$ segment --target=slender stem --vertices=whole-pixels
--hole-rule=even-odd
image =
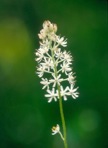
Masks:
[[[63,139],[64,143],[64,148],[68,148],[67,141],[66,131],[66,127],[64,115],[63,108],[62,99],[60,91],[60,86],[61,85],[57,84],[58,93],[59,97],[59,106],[61,119],[62,123],[63,131],[64,141]],[[51,50],[52,58],[54,65],[54,71],[56,78],[58,74],[57,73],[57,68],[55,62],[54,56],[54,52],[55,51]]]
[[[67,143],[66,129],[66,127],[64,115],[63,109],[62,98],[60,92],[60,86],[58,86],[58,90],[59,98],[59,104],[60,112],[62,123],[63,130],[64,140],[64,147],[67,148],[68,148]]]

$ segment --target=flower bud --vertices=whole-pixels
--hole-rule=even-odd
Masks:
[[[55,24],[53,24],[53,29],[56,34],[57,31],[57,25]]]

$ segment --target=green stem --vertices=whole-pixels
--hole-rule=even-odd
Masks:
[[[58,90],[59,98],[59,104],[60,112],[62,123],[63,130],[64,140],[64,147],[67,148],[68,148],[67,143],[66,131],[66,127],[64,115],[63,108],[62,98],[60,92],[60,86],[58,86]]]
[[[64,148],[68,148],[67,141],[66,131],[66,127],[64,115],[63,109],[62,96],[61,98],[60,87],[58,83],[57,86],[59,98],[59,106],[61,119],[62,123],[63,131],[64,141],[63,139],[64,143]],[[57,68],[55,62],[53,48],[51,51],[53,63],[54,63],[54,71],[56,78],[58,74],[57,73]]]
[[[68,148],[67,143],[66,129],[65,119],[64,116],[63,107],[62,98],[60,92],[60,86],[58,84],[58,88],[59,100],[59,104],[60,112],[62,123],[63,130],[64,140],[64,147],[67,148]]]

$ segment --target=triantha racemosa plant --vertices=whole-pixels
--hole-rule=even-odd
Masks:
[[[62,48],[67,46],[67,39],[64,39],[64,37],[60,37],[60,36],[56,34],[57,30],[57,25],[50,22],[51,21],[46,21],[43,23],[43,27],[42,29],[38,35],[40,40],[40,45],[39,49],[36,50],[36,60],[38,64],[36,73],[41,79],[40,83],[44,86],[43,87],[42,89],[46,89],[46,93],[45,96],[48,100],[49,103],[53,101],[59,101],[59,105],[61,118],[63,130],[63,135],[60,131],[60,127],[57,123],[57,126],[52,128],[52,135],[54,135],[57,133],[59,133],[64,143],[64,147],[66,148],[68,147],[67,143],[66,134],[66,127],[64,115],[63,111],[63,107],[62,100],[65,100],[65,102],[70,95],[73,99],[76,99],[77,98],[79,94],[77,91],[78,87],[76,88],[74,88],[75,84],[75,78],[74,74],[72,70],[72,61],[73,61],[71,53],[66,51],[67,50],[62,50]]]

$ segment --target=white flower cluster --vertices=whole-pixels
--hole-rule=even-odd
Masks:
[[[57,28],[56,24],[53,24],[49,21],[45,21],[43,24],[43,28],[38,35],[40,40],[41,40],[39,49],[37,50],[36,51],[36,61],[38,62],[37,73],[40,78],[41,78],[41,82],[39,82],[43,85],[43,89],[46,89],[47,93],[46,95],[44,96],[48,98],[48,102],[50,102],[54,99],[56,102],[58,98],[59,100],[59,95],[65,99],[63,100],[67,100],[67,96],[71,96],[75,99],[77,98],[79,93],[77,91],[78,88],[74,88],[75,83],[74,76],[73,77],[74,73],[72,71],[72,66],[71,68],[72,62],[72,57],[70,53],[64,50],[63,52],[61,49],[61,47],[66,47],[67,45],[67,40],[57,35],[56,36]],[[60,90],[60,95],[58,89],[58,87]],[[66,86],[65,88],[62,86]]]

